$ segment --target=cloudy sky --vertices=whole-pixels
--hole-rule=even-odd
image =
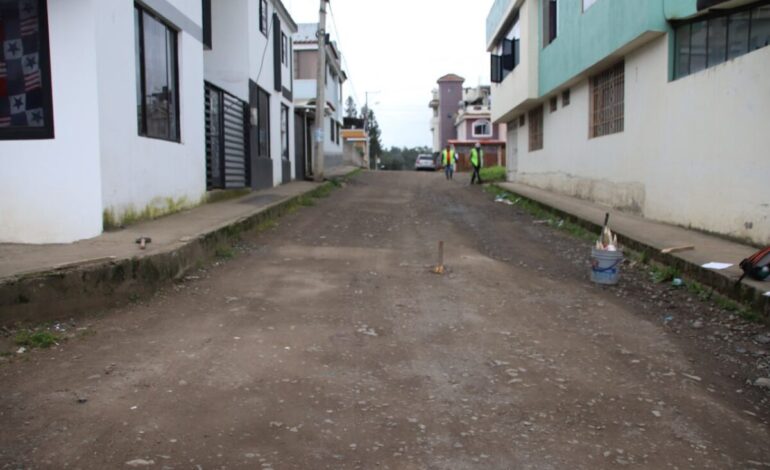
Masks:
[[[489,83],[489,59],[485,49],[485,20],[493,0],[329,0],[334,20],[328,16],[327,28],[338,44],[345,60],[343,64],[350,78],[344,85],[345,96],[352,95],[360,109],[365,99],[365,92],[369,91],[369,101],[382,130],[382,140],[385,147],[431,145],[429,100],[437,79],[447,73],[454,73],[466,78],[465,86]],[[320,0],[284,0],[284,4],[298,23],[317,22]]]

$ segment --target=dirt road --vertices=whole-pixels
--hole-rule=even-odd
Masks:
[[[746,324],[667,286],[647,284],[644,272],[627,271],[620,287],[602,288],[587,281],[587,244],[539,223],[514,207],[494,203],[480,188],[444,180],[441,174],[367,173],[313,206],[281,219],[277,227],[243,240],[234,257],[204,268],[151,298],[104,314],[76,320],[78,336],[53,349],[32,351],[0,362],[0,468],[349,469],[583,469],[612,468],[689,469],[770,468],[768,392],[748,384],[765,367],[769,347],[750,340],[765,329]],[[438,239],[446,241],[447,275],[430,274]]]

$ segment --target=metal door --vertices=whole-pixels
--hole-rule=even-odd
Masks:
[[[248,186],[248,151],[246,125],[246,103],[233,96],[207,83],[206,88],[206,146],[207,168],[207,189],[234,189]]]

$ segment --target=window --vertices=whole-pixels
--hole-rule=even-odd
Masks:
[[[543,149],[544,145],[543,124],[543,107],[542,105],[534,109],[529,112],[529,150],[534,151]]]
[[[176,141],[180,141],[179,122],[179,105],[177,71],[177,33],[160,19],[137,5],[135,9],[136,43],[136,74],[138,98],[138,134],[147,137]]]
[[[491,56],[491,83],[499,83],[503,81],[503,75],[502,56],[493,54]]]
[[[287,160],[289,159],[289,110],[287,106],[281,103],[281,155],[282,159]]]
[[[717,65],[763,47],[770,45],[770,3],[764,0],[761,4],[728,11],[719,11],[704,18],[675,24],[675,46],[674,79],[680,78]]]
[[[258,87],[257,96],[258,115],[257,130],[257,145],[258,157],[265,158],[270,158],[270,95],[265,91]]]
[[[562,91],[562,107],[567,107],[570,103],[570,89],[569,89]]]
[[[543,22],[543,47],[545,47],[555,40],[557,36],[558,21],[557,20],[558,0],[542,0],[543,10],[543,14],[542,18]]]
[[[589,9],[597,0],[583,0],[583,11],[585,11]]]
[[[488,137],[492,135],[491,123],[487,120],[479,120],[473,123],[472,133],[474,137]]]
[[[268,33],[268,7],[267,0],[260,0],[259,19],[259,29],[266,37]]]
[[[591,78],[590,127],[590,137],[594,138],[624,131],[624,61]]]
[[[282,32],[281,35],[281,63],[287,66],[288,62],[288,42],[286,34]]]
[[[212,50],[212,28],[211,5],[211,0],[202,0],[202,23],[203,41],[204,49],[208,50]]]
[[[45,0],[0,1],[0,139],[48,139],[54,137],[52,107],[47,15]]]
[[[557,111],[558,107],[558,98],[559,97],[555,96],[550,98],[549,103],[549,111],[552,113]]]
[[[330,139],[333,144],[336,140],[335,134],[336,128],[336,126],[333,118],[329,117],[330,129]]]
[[[523,127],[525,125],[526,121],[525,114],[522,114],[519,118],[519,127]]]

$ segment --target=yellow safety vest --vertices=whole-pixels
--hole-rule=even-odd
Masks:
[[[481,162],[482,160],[483,162],[483,150],[478,150],[478,152],[476,148],[471,149],[470,157],[470,161],[473,166],[480,166]]]
[[[442,161],[444,166],[446,166],[453,163],[455,158],[455,152],[451,150],[449,151],[448,152],[445,148],[442,153]],[[449,159],[448,157],[447,159],[448,155],[449,153]]]

